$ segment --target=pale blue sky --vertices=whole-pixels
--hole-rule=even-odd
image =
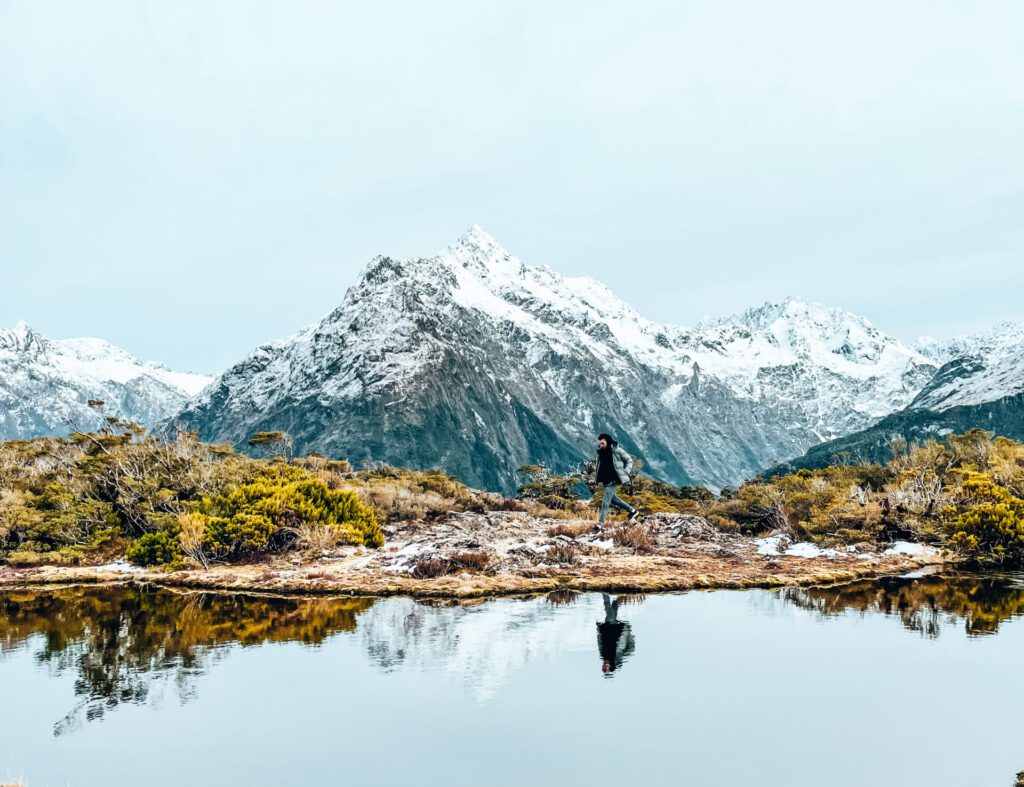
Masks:
[[[943,337],[1022,317],[1024,220],[1024,3],[1017,2],[594,2],[185,2],[0,0],[0,326],[24,318],[50,336],[97,335],[175,367],[217,372],[261,342],[285,335],[331,311],[371,255],[430,255],[478,222],[524,260],[601,279],[652,320],[688,324],[791,294],[855,310],[906,341],[924,333]]]

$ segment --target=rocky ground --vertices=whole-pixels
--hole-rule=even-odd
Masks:
[[[590,521],[538,518],[520,512],[447,513],[428,520],[386,526],[387,545],[378,550],[347,547],[313,557],[290,554],[253,564],[213,565],[208,569],[168,571],[134,568],[120,561],[100,566],[46,566],[20,569],[0,566],[0,586],[86,582],[131,581],[170,586],[272,592],[470,597],[563,589],[641,592],[698,588],[735,588],[827,583],[901,572],[944,562],[937,550],[904,543],[883,548],[864,544],[826,551],[810,544],[794,544],[781,535],[758,539],[722,532],[700,517],[674,514],[644,516],[635,526],[613,524],[596,533]]]

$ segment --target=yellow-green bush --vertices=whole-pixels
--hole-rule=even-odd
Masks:
[[[337,530],[338,542],[375,547],[383,545],[383,533],[375,514],[350,491],[331,489],[319,478],[311,477],[307,471],[285,465],[269,465],[259,476],[248,483],[239,485],[216,497],[204,498],[199,505],[199,512],[206,517],[206,530],[202,545],[212,557],[226,558],[283,548],[293,540],[296,527],[303,523],[317,523],[331,526]]]
[[[106,429],[64,437],[0,443],[0,560],[29,562],[65,562],[84,558],[91,552],[105,560],[113,550],[128,547],[131,560],[146,565],[181,562],[186,554],[205,564],[207,558],[228,559],[292,547],[297,526],[323,524],[337,530],[338,542],[380,546],[384,537],[372,510],[363,505],[352,491],[337,490],[339,474],[348,464],[315,458],[300,460],[295,467],[280,459],[261,460],[239,455],[227,446],[203,444],[192,433],[180,433],[172,439],[144,435],[137,426],[110,419]],[[188,534],[181,533],[181,516],[194,515]],[[184,552],[180,541],[189,540]]]
[[[945,512],[950,547],[956,552],[982,563],[1008,563],[1019,564],[1024,561],[1024,499],[1016,497],[1006,488],[996,483],[990,476],[974,471],[967,471],[960,489],[962,497],[958,505],[948,507]]]

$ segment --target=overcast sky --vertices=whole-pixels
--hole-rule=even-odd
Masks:
[[[0,1],[0,326],[24,318],[48,336],[96,335],[175,367],[217,372],[261,342],[289,334],[333,309],[369,257],[435,254],[477,222],[524,260],[600,279],[652,320],[686,325],[790,294],[851,309],[906,341],[925,333],[942,338],[1024,316],[1024,2],[821,2],[386,2]]]

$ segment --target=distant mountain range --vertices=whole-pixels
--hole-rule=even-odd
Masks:
[[[98,427],[103,417],[87,404],[91,399],[104,401],[103,413],[150,425],[170,417],[211,380],[209,376],[172,371],[157,363],[140,361],[121,349],[100,339],[86,338],[55,340],[44,337],[24,322],[19,322],[11,329],[0,329],[0,439],[23,439]]]
[[[909,403],[936,372],[938,361],[885,335],[856,315],[792,299],[691,328],[661,325],[646,319],[593,279],[564,277],[547,267],[527,265],[476,225],[441,255],[406,260],[378,257],[371,261],[332,313],[291,337],[261,347],[227,371],[182,410],[176,420],[207,438],[241,443],[256,430],[285,429],[294,436],[298,450],[419,467],[442,466],[473,485],[510,492],[520,480],[515,468],[534,461],[565,469],[591,454],[596,433],[609,430],[645,462],[648,473],[678,483],[734,484],[768,466],[826,440],[862,429]]]
[[[913,444],[978,427],[1016,440],[1024,440],[1024,323],[1002,323],[991,330],[974,336],[958,338],[943,346],[926,341],[918,342],[919,350],[944,363],[908,406],[889,415],[870,427],[813,447],[804,455],[781,464],[769,471],[775,473],[824,467],[838,462],[865,461],[883,462],[891,458],[894,439]]]
[[[1020,351],[1024,328],[1007,323],[984,335],[940,343],[926,339],[911,347],[875,329],[865,318],[793,298],[687,328],[648,321],[594,279],[565,277],[544,266],[531,266],[514,256],[476,225],[440,255],[403,260],[380,256],[370,262],[331,314],[291,336],[260,347],[212,381],[143,363],[99,340],[46,341],[22,325],[0,334],[0,395],[5,396],[0,438],[59,430],[72,414],[81,421],[86,398],[104,398],[115,412],[164,429],[195,428],[204,439],[244,444],[255,430],[288,430],[298,451],[417,467],[442,467],[475,486],[510,492],[520,481],[516,467],[537,461],[562,470],[591,455],[595,434],[608,430],[645,463],[647,473],[680,484],[733,485],[782,461],[809,467],[844,441],[886,433],[906,413],[948,413],[972,406],[969,420],[1016,390],[1018,414],[1024,379]],[[1020,416],[984,411],[989,429]]]

